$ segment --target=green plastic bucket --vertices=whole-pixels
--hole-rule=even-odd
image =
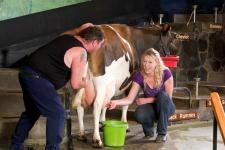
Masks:
[[[120,147],[124,146],[126,134],[127,125],[128,126],[126,122],[119,121],[113,120],[107,120],[109,121],[104,121],[103,124],[103,134],[104,144],[105,146],[114,147]]]

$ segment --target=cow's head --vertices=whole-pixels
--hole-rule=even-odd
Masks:
[[[106,25],[102,25],[100,26],[104,33],[105,41],[101,48],[96,52],[92,53],[89,58],[90,66],[92,72],[94,76],[103,75],[105,72],[105,67],[109,65],[114,61],[121,57],[126,53],[127,61],[133,60],[135,61],[130,63],[130,72],[133,72],[133,70],[137,64],[142,53],[147,49],[152,47],[159,51],[163,55],[168,54],[172,54],[176,51],[176,47],[174,41],[175,35],[170,32],[171,27],[169,24],[155,25],[151,27],[134,27],[128,26],[124,24],[110,24]],[[121,38],[127,41],[131,47],[131,49],[125,44]]]
[[[161,56],[170,55],[176,55],[178,50],[177,45],[179,41],[176,38],[176,34],[175,32],[171,32],[171,25],[169,24],[162,24],[160,25],[155,25],[155,28],[158,28],[160,32],[159,35],[160,36],[159,40],[154,46],[155,49],[159,51]]]

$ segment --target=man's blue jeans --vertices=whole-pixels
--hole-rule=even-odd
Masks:
[[[59,150],[59,146],[62,139],[66,114],[61,99],[52,83],[46,79],[39,73],[31,68],[27,67],[22,70],[23,71],[19,75],[19,80],[23,91],[23,95],[25,110],[21,115],[16,127],[14,134],[12,138],[12,142],[9,150],[23,150],[23,144],[28,135],[29,131],[31,130],[35,123],[41,115],[47,118],[46,127],[46,150]]]
[[[142,125],[143,131],[146,136],[150,135],[153,131],[154,127],[154,123],[157,119],[157,133],[161,135],[166,135],[167,131],[168,122],[168,118],[175,113],[175,106],[171,98],[164,92],[160,92],[156,97],[156,99],[155,103],[150,104],[146,104],[138,106],[135,112],[135,117],[136,121]]]

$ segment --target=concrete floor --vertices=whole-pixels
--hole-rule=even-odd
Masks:
[[[168,138],[166,142],[162,144],[158,144],[154,142],[155,137],[150,140],[145,140],[143,139],[144,133],[143,135],[142,129],[140,125],[133,121],[129,121],[130,130],[131,131],[127,133],[126,137],[126,141],[124,147],[120,148],[115,148],[105,147],[102,149],[107,150],[212,150],[212,145],[213,137],[212,133],[213,133],[212,129],[214,128],[212,126],[213,122],[211,121],[195,121],[187,122],[184,124],[174,124],[169,127],[168,135],[167,136]],[[87,130],[88,138],[88,142],[86,143],[80,142],[74,139],[73,142],[74,146],[74,150],[85,150],[83,149],[91,150],[95,150],[91,146],[92,134],[92,130]],[[218,128],[218,137],[217,150],[224,150],[225,148]]]
[[[193,122],[183,125],[171,127],[169,133],[169,138],[171,142],[173,142],[177,150],[212,150],[213,136],[213,125],[212,127],[213,122],[211,121],[196,121],[198,122]],[[219,129],[218,128],[217,139],[217,150],[224,150],[225,148]]]
[[[213,132],[212,121],[198,121],[194,120],[192,121],[188,121],[184,123],[180,124],[173,124],[169,126],[167,138],[168,137],[166,142],[162,144],[157,144],[154,142],[154,138],[150,140],[143,140],[144,133],[143,135],[142,129],[140,125],[133,121],[129,121],[130,132],[127,133],[126,138],[125,144],[123,147],[119,148],[104,147],[102,150],[212,150],[212,142]],[[72,134],[73,138],[73,150],[96,150],[96,148],[92,148],[91,146],[93,126],[93,121],[91,115],[85,118],[86,131],[88,140],[89,141],[85,142],[76,141],[76,137],[78,132],[78,126],[77,119],[73,118]],[[224,150],[225,148],[218,128],[218,135],[217,150]],[[8,142],[0,141],[0,150],[8,150]],[[102,132],[101,135],[102,138]]]

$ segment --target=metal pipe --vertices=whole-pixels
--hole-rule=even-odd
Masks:
[[[197,5],[193,5],[193,7],[194,11],[193,9],[194,14],[193,18],[193,22],[196,23],[196,15]]]
[[[215,116],[214,114],[213,123],[213,150],[217,150],[217,121],[215,117]]]
[[[200,78],[194,78],[194,79],[196,83],[196,89],[195,96],[198,97],[199,93],[199,84]]]
[[[190,89],[186,87],[174,87],[175,92],[177,90],[184,91],[188,94],[189,104],[189,109],[193,108],[192,107],[192,104],[191,93]]]
[[[151,19],[149,24],[151,25],[154,25],[154,22],[152,18]]]
[[[159,14],[159,24],[162,24],[162,19],[164,16],[164,14]]]
[[[218,8],[216,6],[214,9],[214,23],[217,24],[218,12]]]
[[[187,23],[187,27],[188,26],[191,20],[193,15],[193,10],[192,12]]]

